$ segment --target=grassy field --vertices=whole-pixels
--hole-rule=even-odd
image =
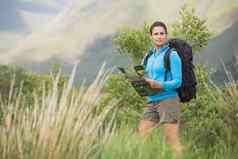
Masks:
[[[115,125],[113,115],[113,107],[117,104],[116,100],[112,101],[105,109],[98,111],[97,104],[101,97],[101,91],[107,78],[107,73],[101,71],[95,81],[87,88],[82,87],[76,91],[73,87],[73,79],[75,71],[74,69],[67,85],[60,91],[58,87],[59,76],[55,77],[53,88],[49,91],[44,91],[44,84],[42,94],[34,94],[34,104],[29,108],[24,107],[25,98],[20,89],[10,91],[8,102],[1,102],[1,107],[3,111],[3,116],[0,129],[0,158],[3,159],[135,159],[173,159],[175,158],[165,141],[160,129],[156,129],[150,136],[146,137],[139,136],[136,129],[127,125],[120,126],[120,128]],[[236,145],[228,145],[222,142],[223,140],[205,148],[197,145],[196,141],[186,136],[183,137],[184,153],[184,159],[234,159],[238,157],[237,152]],[[230,88],[233,97],[237,95],[236,89]],[[106,118],[110,114],[111,118]]]

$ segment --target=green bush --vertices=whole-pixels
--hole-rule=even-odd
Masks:
[[[19,95],[19,93],[23,94],[24,98],[24,102],[21,102],[24,107],[30,107],[35,104],[33,104],[35,96],[43,93],[42,90],[46,91],[50,90],[53,86],[53,82],[56,78],[57,76],[57,72],[54,72],[50,74],[44,74],[30,73],[26,71],[22,68],[15,66],[1,65],[0,68],[0,94],[1,100],[0,102],[4,103],[4,105],[8,105],[11,101],[16,101],[16,99]],[[59,91],[61,91],[65,82],[68,78],[69,77],[61,75],[60,77],[59,75],[59,82],[57,83],[60,89]],[[2,118],[2,113],[4,109],[9,109],[5,107],[0,107],[0,121]]]
[[[238,90],[237,86],[234,82],[228,83],[225,88],[219,88],[209,80],[209,76],[202,65],[197,66],[197,72],[196,72],[199,83],[198,84],[198,90],[197,99],[183,106],[182,122],[183,132],[185,137],[195,142],[197,146],[201,147],[206,148],[214,146],[218,143],[222,143],[232,147],[236,145],[236,141],[238,138],[238,132],[237,128],[238,122],[238,113],[237,100]]]
[[[42,93],[43,88],[48,92],[53,86],[53,81],[56,80],[57,76],[57,74],[46,74],[28,73],[26,71],[23,81],[23,88],[22,92],[25,96],[26,100],[26,104],[24,105],[29,105],[29,106],[33,104],[34,95],[38,94],[42,94],[43,92]],[[60,89],[58,90],[60,91],[62,90],[64,85],[68,78],[67,76],[60,75],[59,78],[57,85],[58,85]]]
[[[106,84],[105,84],[103,92],[104,92],[104,95],[99,104],[99,106],[102,110],[107,105],[113,100],[117,100],[117,103],[113,110],[116,112],[115,120],[118,126],[128,124],[132,126],[137,126],[134,124],[138,123],[138,119],[139,120],[142,113],[142,109],[144,105],[145,99],[140,97],[136,92],[129,82],[123,76],[119,74],[111,74],[107,80]]]
[[[9,90],[13,89],[20,88],[21,82],[24,78],[25,77],[25,73],[23,69],[15,66],[0,65],[0,90],[1,98],[2,102],[8,102],[9,98],[9,94],[11,91]]]
[[[197,91],[197,96],[196,100],[194,100],[188,103],[183,105],[182,122],[183,131],[184,135],[185,136],[192,140],[198,145],[202,147],[206,146],[207,147],[213,146],[218,142],[219,142],[222,136],[224,121],[223,122],[222,117],[219,113],[219,109],[217,101],[217,94],[216,92],[209,83],[208,74],[205,70],[203,66],[198,65],[196,68],[196,73],[198,82]]]

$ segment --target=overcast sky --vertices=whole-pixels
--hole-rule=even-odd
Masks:
[[[54,16],[56,15],[63,9],[71,4],[71,0],[0,0],[0,32],[20,32],[29,31],[29,24],[34,23],[38,24],[37,22],[41,21],[45,23],[47,19],[46,17]],[[34,18],[34,16],[37,16],[37,21]]]

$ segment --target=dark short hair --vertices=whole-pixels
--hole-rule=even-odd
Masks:
[[[166,23],[164,23],[160,21],[155,21],[150,27],[150,33],[151,35],[154,27],[159,27],[159,26],[164,28],[166,35],[167,33],[167,28],[165,24]]]

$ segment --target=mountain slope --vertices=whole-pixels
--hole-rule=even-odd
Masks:
[[[221,83],[227,78],[226,76],[225,69],[226,69],[231,72],[234,78],[234,79],[238,80],[238,69],[237,65],[238,59],[238,48],[237,44],[238,40],[238,21],[231,26],[231,27],[226,29],[223,33],[216,37],[210,40],[207,47],[203,49],[201,53],[196,57],[196,60],[203,63],[207,66],[209,70],[211,70],[215,71],[215,73],[213,77],[214,81]]]
[[[95,39],[101,36],[108,36],[115,33],[119,27],[124,26],[122,25],[141,26],[146,21],[151,21],[157,19],[161,19],[169,23],[173,22],[178,17],[178,11],[183,2],[182,0],[160,1],[154,0],[147,1],[123,0],[118,1],[106,0],[97,1],[93,0],[89,1],[77,1],[75,0],[72,6],[63,12],[53,21],[38,32],[34,33],[18,44],[14,49],[10,50],[9,55],[10,56],[3,60],[6,62],[13,62],[18,61],[19,58],[24,57],[28,57],[21,60],[30,61],[43,61],[55,56],[63,59],[70,60],[74,59],[74,58],[84,54],[87,47]],[[232,20],[227,23],[231,13],[238,4],[238,0],[231,0],[225,1],[211,0],[207,1],[204,0],[200,1],[184,1],[186,2],[191,5],[196,5],[198,13],[207,18],[210,24],[214,24],[213,28],[217,26],[224,26],[219,28],[220,32],[232,24]],[[220,24],[215,24],[214,21],[218,16],[220,20],[216,22]],[[33,57],[37,54],[37,58]]]

